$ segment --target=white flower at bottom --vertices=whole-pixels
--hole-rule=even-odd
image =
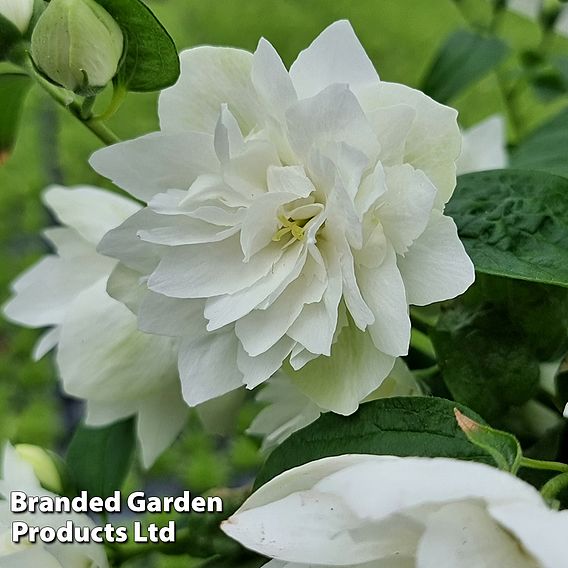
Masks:
[[[536,489],[512,475],[483,464],[440,458],[399,458],[388,456],[346,455],[316,461],[283,473],[257,490],[231,518],[223,524],[223,530],[246,547],[274,559],[266,566],[288,568],[345,566],[367,568],[559,568],[566,565],[565,539],[568,532],[568,511],[558,512],[549,509]]]
[[[406,86],[382,81],[347,21],[338,21],[323,31],[287,71],[272,45],[262,38],[254,54],[235,49],[203,46],[181,53],[182,72],[178,83],[161,94],[159,107],[161,131],[95,152],[90,162],[96,170],[149,205],[103,239],[100,251],[121,261],[110,292],[125,301],[121,293],[142,284],[144,296],[137,311],[140,330],[181,337],[179,367],[185,400],[192,406],[241,386],[254,388],[272,376],[287,361],[296,372],[294,383],[321,408],[348,415],[388,376],[397,357],[407,354],[410,337],[409,304],[423,305],[455,297],[465,291],[474,279],[474,269],[459,239],[454,221],[442,213],[453,192],[461,140],[455,111]]]
[[[14,322],[31,327],[51,327],[38,343],[34,354],[38,358],[57,345],[56,361],[63,388],[68,395],[87,400],[87,425],[102,426],[132,415],[137,415],[137,430],[144,465],[149,466],[163,450],[169,446],[183,427],[189,410],[181,395],[176,363],[177,343],[174,339],[148,335],[137,330],[136,319],[128,308],[110,297],[106,291],[107,280],[116,262],[97,253],[96,246],[105,233],[118,225],[140,208],[135,202],[104,190],[91,187],[66,188],[55,186],[44,191],[44,202],[64,226],[45,230],[45,236],[56,249],[56,254],[46,256],[20,276],[12,285],[14,296],[4,307],[4,314]]]
[[[26,522],[29,526],[58,528],[64,526],[67,521],[73,522],[75,526],[94,528],[94,524],[86,515],[74,514],[11,513],[9,501],[11,491],[22,491],[29,495],[53,497],[55,495],[43,489],[35,476],[32,466],[21,459],[10,445],[6,444],[4,448],[1,462],[0,489],[0,567],[5,568],[107,568],[108,564],[103,545],[93,543],[78,544],[70,543],[57,543],[49,544],[22,542],[17,544],[13,543],[11,538],[12,522],[17,521]]]

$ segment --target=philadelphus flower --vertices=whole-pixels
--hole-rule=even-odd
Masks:
[[[2,16],[14,24],[22,34],[25,33],[28,27],[33,13],[34,5],[34,0],[0,0],[0,15]]]
[[[389,456],[346,455],[320,460],[283,473],[256,491],[222,527],[227,534],[249,548],[273,559],[266,566],[272,568],[297,568],[342,566],[374,568],[560,568],[566,565],[565,539],[568,532],[568,511],[552,511],[532,486],[509,474],[483,464],[442,458],[398,458]]]
[[[262,450],[266,452],[271,450],[285,440],[292,434],[316,421],[325,410],[321,408],[298,388],[286,373],[282,372],[275,374],[256,397],[257,402],[266,404],[252,422],[247,432],[253,435],[257,435],[263,437]],[[399,396],[411,396],[420,394],[420,389],[413,375],[401,358],[396,360],[392,371],[376,391],[370,394],[363,402],[383,398]]]
[[[34,62],[49,79],[69,90],[84,94],[92,94],[109,83],[116,74],[123,50],[123,35],[119,26],[106,10],[94,0],[51,0],[34,29],[32,36],[31,51]]]
[[[407,354],[410,334],[409,304],[422,305],[454,297],[473,283],[474,269],[458,238],[454,222],[442,212],[452,193],[461,141],[455,111],[406,86],[382,82],[347,21],[339,21],[327,28],[297,59],[288,72],[271,44],[262,38],[254,54],[231,48],[197,47],[181,54],[182,74],[177,84],[161,94],[159,107],[161,131],[96,152],[90,162],[96,170],[149,205],[103,239],[99,250],[122,261],[109,282],[109,292],[117,298],[139,285],[143,296],[137,311],[139,326],[144,331],[181,337],[179,367],[185,399],[192,406],[245,384],[250,389],[265,381],[287,361],[297,386],[323,409],[348,414],[388,376],[397,356]]]
[[[92,187],[65,188],[54,186],[43,192],[44,202],[64,226],[46,230],[45,235],[57,252],[42,259],[23,274],[13,284],[14,297],[4,306],[4,314],[13,321],[31,327],[52,327],[38,342],[34,354],[37,359],[57,345],[56,362],[65,393],[86,400],[88,425],[102,426],[131,415],[137,415],[137,431],[144,463],[147,467],[174,440],[186,421],[188,409],[181,396],[176,364],[177,342],[170,338],[147,335],[137,330],[135,317],[125,306],[108,296],[106,289],[107,280],[117,261],[97,254],[95,247],[105,233],[139,210],[139,204],[110,192]]]
[[[22,460],[8,443],[4,448],[2,460],[2,473],[0,480],[0,566],[8,568],[107,568],[108,564],[103,546],[95,543],[82,544],[64,543],[43,544],[39,543],[13,543],[11,537],[12,522],[23,521],[32,526],[59,528],[65,525],[68,520],[79,526],[94,528],[94,524],[86,515],[72,514],[12,513],[8,502],[11,491],[25,491],[28,495],[53,497],[53,494],[43,489],[35,476],[31,465]]]
[[[462,150],[457,163],[457,174],[461,175],[466,173],[505,168],[509,162],[506,147],[506,127],[504,117],[500,115],[493,115],[463,132],[462,139]]]

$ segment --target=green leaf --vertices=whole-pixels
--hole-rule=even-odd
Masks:
[[[431,331],[431,338],[438,354],[438,359],[444,380],[454,399],[466,405],[489,420],[498,418],[512,406],[520,405],[532,398],[537,391],[540,374],[539,364],[524,334],[497,308],[480,306],[473,309],[461,304],[455,304],[441,316],[435,329]]]
[[[535,130],[512,151],[510,158],[511,167],[543,171],[563,176],[568,177],[568,109],[565,109]]]
[[[454,97],[498,66],[509,52],[508,46],[502,41],[495,37],[486,37],[470,31],[460,30],[450,36],[442,46],[430,69],[423,84],[422,89],[425,93],[443,104]]]
[[[167,32],[148,7],[139,0],[95,0],[112,15],[119,25],[124,35],[126,52],[118,74],[119,82],[131,91],[144,92],[161,90],[175,83],[180,73],[179,60],[175,44]]]
[[[132,418],[101,428],[93,428],[82,425],[78,428],[70,444],[67,455],[67,464],[78,491],[85,490],[92,496],[97,496],[105,498],[112,495],[114,491],[120,489],[129,471],[135,444],[134,422]]]
[[[32,83],[27,75],[12,73],[0,74],[0,166],[9,158],[12,149],[16,141],[20,116],[25,99]]]
[[[0,15],[0,61],[6,58],[11,48],[17,43],[22,40],[22,35],[16,26],[4,16]]]
[[[479,423],[466,416],[457,409],[455,409],[456,420],[461,429],[472,443],[486,451],[491,455],[500,469],[516,474],[520,466],[522,455],[522,450],[519,442],[512,434],[494,429],[488,426]]]
[[[473,173],[459,177],[456,190],[446,209],[446,213],[454,218],[461,239],[477,270],[484,273],[568,287],[568,179],[541,172],[514,170],[497,170],[497,171]]]
[[[458,427],[454,414],[456,406],[466,415],[481,423],[482,419],[469,409],[454,402],[439,398],[423,397],[396,397],[364,403],[354,415],[345,416],[329,413],[322,415],[316,422],[292,435],[270,455],[256,479],[257,488],[284,471],[324,457],[351,453],[380,455],[450,457],[493,464],[493,460],[486,452],[475,447]]]

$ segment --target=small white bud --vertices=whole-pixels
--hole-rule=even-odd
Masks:
[[[15,450],[21,459],[31,465],[37,478],[44,488],[58,493],[62,493],[62,480],[56,464],[48,452],[42,448],[37,446],[26,444],[19,444],[15,446]]]
[[[0,14],[15,25],[22,34],[25,33],[29,25],[33,12],[34,4],[34,0],[0,0]]]
[[[108,12],[93,0],[52,0],[40,18],[32,34],[32,57],[39,69],[52,81],[72,91],[82,94],[91,94],[103,88],[115,76],[123,51],[123,35],[119,26]]]

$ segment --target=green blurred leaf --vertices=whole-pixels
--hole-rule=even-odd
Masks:
[[[70,444],[67,454],[67,464],[78,491],[86,490],[90,496],[99,496],[105,498],[112,495],[114,491],[120,489],[128,473],[131,463],[135,443],[134,422],[132,418],[101,428],[92,428],[83,425],[79,426]]]
[[[461,239],[477,270],[484,273],[568,287],[568,179],[541,172],[514,170],[498,170],[464,175],[459,177],[456,190],[446,209],[446,213],[454,218]]]
[[[16,141],[20,116],[24,101],[32,83],[27,75],[12,73],[0,74],[0,167],[9,157],[12,149]]]
[[[126,51],[118,75],[120,83],[127,86],[129,91],[146,92],[160,90],[169,86],[176,82],[180,72],[178,55],[174,42],[168,33],[149,8],[139,0],[95,0],[113,16],[123,31]]]
[[[459,428],[454,415],[454,408],[458,407],[464,414],[481,423],[482,419],[469,409],[457,403],[440,398],[422,397],[393,397],[363,404],[357,412],[350,416],[342,416],[331,413],[324,414],[316,422],[292,435],[270,455],[256,479],[257,488],[284,471],[324,457],[353,453],[382,455],[448,457],[470,460],[493,464],[493,460],[486,452],[475,447]]]
[[[511,167],[544,171],[550,173],[568,177],[568,109],[565,109],[535,130],[512,151],[510,158]]]
[[[536,392],[540,375],[539,363],[526,340],[526,336],[498,309],[479,307],[472,309],[461,304],[455,304],[443,314],[431,336],[438,355],[438,359],[444,380],[454,399],[459,402],[468,406],[488,420],[495,419],[504,413],[512,406],[520,405],[532,398]]]
[[[22,40],[22,35],[16,26],[4,16],[0,15],[0,61],[6,58],[10,50],[18,41]]]
[[[494,429],[488,426],[479,423],[466,416],[456,409],[455,412],[458,424],[469,440],[474,444],[489,453],[493,458],[499,468],[505,471],[516,473],[519,469],[522,456],[522,450],[519,442],[512,434]]]
[[[482,78],[501,63],[509,51],[508,46],[501,40],[495,37],[486,37],[470,31],[460,30],[451,35],[442,46],[429,71],[423,83],[422,90],[427,94],[438,101],[444,103],[451,99],[471,85]]]

